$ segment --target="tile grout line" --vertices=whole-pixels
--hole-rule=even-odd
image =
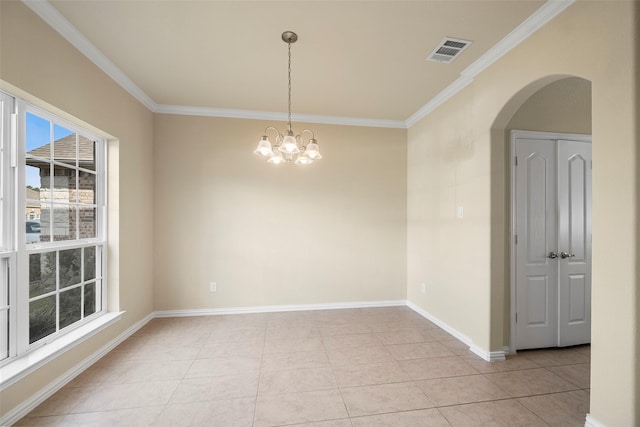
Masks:
[[[257,383],[255,398],[254,407],[254,412],[252,426],[256,427],[255,426],[257,421],[257,415],[258,403],[263,366],[265,352],[266,340],[268,325],[268,319],[265,315],[264,326],[264,333],[262,343],[262,348],[260,364],[258,372],[258,376]]]
[[[334,371],[334,367],[330,360],[324,340],[324,337],[322,337],[321,340],[324,351],[327,356],[327,360],[328,360],[332,375],[336,384],[336,387],[340,395],[343,405],[346,414],[350,424],[353,426],[353,422],[351,420],[351,415],[348,409],[340,384],[339,385]]]
[[[561,376],[556,374],[545,367],[543,369],[553,376],[558,378],[563,381],[576,388],[572,390],[565,390],[568,391],[580,390],[581,388],[580,386],[568,380]]]
[[[520,399],[533,398],[543,396],[550,396],[558,394],[568,393],[572,393],[578,391],[583,391],[581,390],[571,390],[567,391],[551,392],[547,393],[514,397],[510,395],[509,397],[490,399],[468,402],[457,403],[435,406],[436,409],[470,405],[486,403],[490,402],[509,401],[517,401]]]
[[[537,418],[544,424],[548,426],[550,426],[550,424],[548,423],[543,419],[536,413],[531,410],[523,404],[517,399],[514,399],[515,402],[527,411],[534,415]]]
[[[197,358],[197,357],[204,346],[204,338],[201,345],[198,351],[195,355],[191,360],[191,362],[183,375],[181,379],[179,379],[177,384],[175,388],[167,400],[167,402],[163,405],[163,409],[159,413],[153,417],[153,421],[152,425],[157,424],[157,421],[167,409],[171,400],[175,394],[181,383],[185,378]],[[211,336],[211,332],[208,332],[207,338]]]
[[[524,408],[547,426],[547,422],[542,417],[522,403],[524,399],[573,393],[578,393],[587,396],[590,388],[582,388],[561,376],[551,371],[552,368],[579,365],[589,365],[590,361],[586,362],[572,363],[548,366],[539,366],[522,369],[513,369],[495,372],[482,372],[466,359],[464,355],[458,354],[453,350],[445,346],[441,341],[455,341],[455,337],[445,339],[441,338],[433,341],[424,341],[404,343],[395,343],[387,344],[383,342],[378,335],[393,332],[368,332],[353,334],[341,334],[324,336],[320,333],[320,339],[324,353],[327,358],[328,367],[335,383],[335,388],[339,392],[347,418],[338,418],[321,421],[348,420],[353,427],[353,419],[364,417],[434,409],[451,425],[441,408],[479,404],[503,401],[516,401],[520,407]],[[409,383],[418,388],[433,406],[429,408],[422,408],[402,410],[391,410],[378,414],[366,414],[355,416],[351,416],[344,397],[343,390],[351,388],[358,388],[390,384]],[[503,391],[508,397],[502,398],[481,400],[463,403],[458,403],[438,406],[418,384],[419,382],[454,378],[474,377],[482,376],[498,389]],[[391,360],[380,362],[333,365],[328,357],[328,350],[324,339],[335,336],[347,336],[373,335],[381,342],[374,347],[383,347],[391,356]],[[530,371],[537,369],[543,369],[553,376],[576,388],[568,390],[563,390],[534,394],[528,394],[521,396],[514,396],[492,381],[490,375]],[[368,365],[376,365],[383,363],[395,363],[407,377],[408,381],[395,381],[347,386],[341,386],[337,380],[335,369],[352,366],[356,367]],[[433,378],[414,379],[402,367],[401,362],[411,362],[419,360],[439,359],[455,357],[473,369],[474,373]],[[390,352],[389,347],[410,344],[419,344],[436,342],[451,351],[452,355],[429,357],[422,357],[415,359],[405,359],[399,360]],[[107,410],[94,410],[83,412],[73,412],[73,407],[64,414],[60,414],[62,423],[68,417],[73,415],[116,411],[120,409],[133,409],[162,406],[160,412],[153,416],[153,421],[157,422],[159,418],[166,410],[180,385],[185,378],[205,346],[204,338],[194,356],[184,360],[191,360],[181,379],[177,377],[177,384],[165,404],[161,405],[144,405],[133,408],[118,408]],[[256,388],[253,418],[253,426],[257,424],[258,399],[260,395],[261,381],[264,370],[265,353],[267,333],[269,329],[268,317],[265,316],[264,325],[252,329],[263,329],[262,344],[262,350],[258,372],[258,383]],[[131,361],[122,365],[144,365],[146,361]],[[370,345],[349,347],[344,349],[356,348],[367,349],[375,346]],[[285,322],[279,321],[276,329],[286,329]],[[310,319],[313,324],[313,329],[319,329],[317,319]],[[53,414],[29,417],[33,419],[55,416]],[[386,318],[378,316],[382,319],[381,323],[394,323]],[[133,384],[149,382],[144,380],[126,384]],[[535,359],[525,357],[521,359],[529,359],[536,365]],[[207,337],[211,337],[214,332],[208,331]],[[295,368],[294,371],[313,368]],[[228,398],[214,399],[215,400],[228,400]],[[405,322],[406,320],[400,319],[396,322]],[[293,424],[282,424],[288,426],[297,425]],[[281,369],[285,371],[293,371],[290,369]],[[292,351],[281,353],[286,355]],[[316,389],[319,391],[332,389]],[[217,344],[224,346],[225,342]],[[243,347],[249,344],[241,343]],[[371,322],[379,321],[374,318]],[[346,321],[344,326],[349,327]],[[207,328],[212,325],[206,324]],[[148,335],[157,335],[153,333]],[[88,388],[97,388],[93,386]]]

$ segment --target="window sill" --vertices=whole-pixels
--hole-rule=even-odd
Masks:
[[[94,320],[70,332],[51,342],[24,355],[19,357],[0,368],[0,392],[33,372],[72,348],[110,326],[121,319],[125,312],[108,312]]]

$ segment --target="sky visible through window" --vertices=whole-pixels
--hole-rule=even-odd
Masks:
[[[31,113],[26,113],[26,151],[27,153],[37,148],[51,143],[51,129],[52,123],[48,120]],[[40,182],[39,169],[32,167],[26,167],[26,185],[35,188],[40,188]],[[63,138],[73,133],[73,132],[59,125],[53,123],[53,141]]]

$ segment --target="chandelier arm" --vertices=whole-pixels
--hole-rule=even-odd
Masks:
[[[309,129],[303,129],[300,134],[300,137],[304,132],[308,132],[311,133],[311,139],[315,139],[315,136],[313,131]]]
[[[275,127],[271,126],[267,126],[269,127],[265,128],[265,135],[267,135],[267,132],[270,130],[274,131],[276,134],[275,145],[279,144],[278,143],[278,141],[282,141],[283,137],[284,138],[282,134],[280,134],[278,130]]]

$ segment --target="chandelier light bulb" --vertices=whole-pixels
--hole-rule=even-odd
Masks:
[[[287,153],[295,154],[300,152],[297,142],[295,137],[289,134],[288,135],[284,137],[282,144],[279,149],[281,151]]]
[[[316,140],[312,138],[310,142],[307,146],[305,150],[305,155],[309,158],[313,160],[318,160],[322,158],[322,157],[319,151],[319,147]]]
[[[280,164],[285,162],[285,160],[281,154],[279,153],[274,153],[270,158],[269,156],[268,162],[274,164]]]
[[[301,165],[307,165],[313,163],[313,159],[310,158],[304,155],[300,155],[296,160],[295,163]]]
[[[271,143],[266,135],[262,137],[261,138],[255,151],[254,150],[254,154],[265,157],[269,157],[273,155],[273,149]]]

